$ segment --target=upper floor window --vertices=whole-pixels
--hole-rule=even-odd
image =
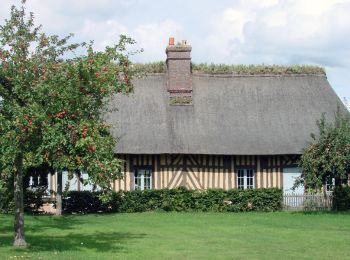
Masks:
[[[255,186],[254,170],[252,169],[238,169],[237,174],[237,185],[238,189],[253,189]]]
[[[137,190],[144,190],[151,189],[152,187],[152,173],[151,169],[136,169],[134,175],[134,189]]]

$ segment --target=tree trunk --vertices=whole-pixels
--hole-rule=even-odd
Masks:
[[[61,171],[57,171],[57,185],[56,202],[56,215],[58,216],[62,216],[62,173]]]
[[[13,246],[16,247],[26,247],[27,245],[26,240],[25,242],[24,227],[24,213],[23,190],[23,157],[21,154],[16,156],[15,160],[14,175],[14,198],[15,208],[14,231],[14,239]]]

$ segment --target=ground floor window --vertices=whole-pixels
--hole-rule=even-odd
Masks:
[[[328,192],[333,191],[333,190],[335,186],[335,178],[328,177],[326,181],[326,191]]]
[[[238,169],[237,174],[237,185],[238,189],[253,189],[255,186],[254,170],[252,169]]]
[[[144,190],[151,189],[152,185],[152,173],[151,169],[136,169],[134,175],[134,189],[137,190]]]

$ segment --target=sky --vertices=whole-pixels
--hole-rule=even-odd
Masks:
[[[136,48],[143,48],[143,52],[132,57],[134,62],[147,62],[165,60],[165,48],[171,35],[175,38],[175,42],[185,40],[192,46],[192,61],[196,63],[257,64],[311,64],[325,67],[328,79],[334,90],[343,101],[345,97],[350,102],[350,0],[186,0],[32,0],[27,0],[27,10],[34,12],[37,25],[42,23],[45,33],[63,36],[74,32],[76,42],[94,40],[97,49],[102,49],[106,46],[117,42],[120,34],[125,34],[137,40]],[[10,5],[19,4],[20,0],[0,0],[0,25],[9,15]]]

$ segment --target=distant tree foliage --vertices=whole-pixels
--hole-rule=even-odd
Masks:
[[[324,116],[317,122],[319,130],[319,136],[312,134],[313,141],[304,151],[300,159],[299,164],[303,172],[299,183],[303,182],[307,188],[319,190],[323,187],[324,189],[327,182],[334,178],[336,186],[340,186],[347,181],[348,175],[350,172],[350,118],[348,112],[344,115],[338,111],[333,124],[327,123]]]
[[[27,169],[45,164],[53,169],[73,171],[86,171],[89,175],[90,180],[103,188],[109,188],[112,180],[120,177],[121,173],[120,169],[122,161],[115,157],[114,151],[116,142],[110,133],[110,126],[104,122],[103,115],[106,111],[108,99],[117,92],[127,93],[132,90],[131,79],[133,75],[129,67],[127,46],[135,42],[131,39],[122,35],[117,45],[106,47],[104,51],[94,51],[92,43],[70,44],[69,41],[72,35],[62,38],[55,35],[50,36],[41,32],[41,26],[35,27],[33,13],[27,14],[25,8],[25,1],[22,1],[22,8],[12,7],[9,19],[0,26],[0,168],[1,176],[12,175],[14,180],[15,224],[14,246],[25,246],[24,233],[23,200],[23,175]],[[85,53],[79,56],[75,53]]]

